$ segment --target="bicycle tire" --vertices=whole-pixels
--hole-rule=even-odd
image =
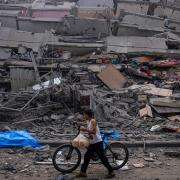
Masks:
[[[114,143],[109,144],[109,145],[111,149],[111,152],[108,146],[106,149],[106,155],[109,161],[109,162],[113,169],[113,170],[117,170],[121,168],[128,162],[129,156],[129,152],[127,148],[124,144],[118,142]],[[118,157],[116,156],[121,156],[120,153],[120,149],[123,150],[124,154],[124,155],[123,159],[121,159]],[[112,165],[110,159],[111,161],[111,158],[116,161],[116,165],[114,164]],[[119,152],[117,153],[116,151],[115,153],[115,147]],[[109,155],[110,153],[110,157],[108,157]],[[118,160],[118,165],[117,163]]]
[[[54,164],[55,169],[65,174],[67,173],[71,173],[72,172],[76,169],[77,169],[81,162],[81,153],[79,149],[75,147],[74,147],[70,144],[65,144],[60,146],[55,150],[55,151],[52,158],[53,166]],[[56,160],[57,160],[57,157],[58,153],[63,152],[62,150],[66,148],[73,148],[73,151],[77,153],[77,160],[74,165],[74,166],[68,169],[64,169],[60,167],[59,166]]]

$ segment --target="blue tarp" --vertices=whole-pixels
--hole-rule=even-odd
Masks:
[[[27,132],[25,131],[16,131],[13,130],[9,131],[1,131],[0,134],[0,147],[21,147],[30,146],[34,148],[36,147],[40,147],[41,146],[38,141]]]

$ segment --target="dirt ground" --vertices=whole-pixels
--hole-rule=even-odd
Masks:
[[[148,149],[145,150],[141,149],[133,149],[129,149],[130,155],[128,163],[128,170],[120,170],[116,171],[116,177],[113,179],[123,180],[127,180],[131,179],[136,180],[180,180],[180,158],[176,156],[175,157],[164,155],[165,151],[176,151],[180,152],[180,148],[173,148],[164,149],[166,148]],[[34,151],[26,149],[19,148],[17,149],[0,149],[0,179],[3,180],[9,179],[10,180],[60,180],[62,176],[61,172],[56,171],[52,165],[36,165],[35,162],[40,161],[46,161],[51,159],[52,154],[55,149],[51,149],[45,152]],[[103,179],[106,173],[106,169],[100,164],[97,165],[91,164],[88,169],[88,178],[84,179]],[[74,176],[79,172],[79,168],[71,174],[65,175],[64,179],[79,179]],[[136,164],[144,166],[140,168],[135,167],[135,163]],[[144,158],[151,158],[148,160]]]

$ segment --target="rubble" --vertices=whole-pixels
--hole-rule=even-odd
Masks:
[[[149,116],[149,117],[153,117],[152,113],[151,108],[150,106],[146,104],[146,107],[142,109],[139,111],[140,117]]]
[[[178,101],[167,98],[151,98],[150,101],[151,104],[157,106],[173,107],[175,107],[179,108],[180,106],[179,102]]]
[[[84,108],[92,108],[101,129],[116,129],[123,133],[121,139],[127,142],[133,141],[142,144],[146,141],[165,142],[179,140],[180,115],[180,29],[178,16],[180,4],[167,1],[162,9],[161,3],[140,1],[109,1],[104,0],[88,1],[84,0],[63,2],[59,1],[49,4],[44,1],[36,1],[25,4],[0,4],[0,91],[0,130],[18,130],[27,129],[29,133],[43,141],[55,142],[56,141],[67,142],[77,133],[76,120],[81,119]],[[5,164],[0,167],[3,171],[16,172],[17,168]],[[37,154],[36,162],[45,163],[44,159],[50,164],[49,157],[43,157]],[[144,162],[134,163],[134,167],[145,167]],[[28,162],[22,172],[22,174],[29,170]],[[145,161],[152,161],[153,157],[146,157]],[[5,24],[5,18],[10,17]]]
[[[140,162],[141,163],[135,163],[132,165],[136,168],[144,168],[144,164]]]
[[[166,151],[163,153],[167,156],[174,157],[179,157],[180,156],[180,152],[176,151]]]

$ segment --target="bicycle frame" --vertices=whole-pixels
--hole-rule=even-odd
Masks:
[[[103,142],[106,146],[107,147],[103,150],[109,149],[112,154],[113,154],[113,150],[112,152],[110,145],[107,143],[103,141]]]
[[[70,151],[69,151],[67,156],[66,158],[68,161],[71,157],[72,153],[74,149],[73,145],[72,147],[71,145]]]

